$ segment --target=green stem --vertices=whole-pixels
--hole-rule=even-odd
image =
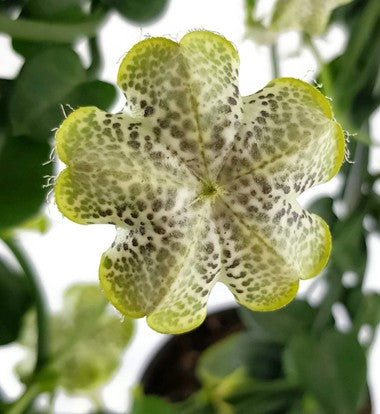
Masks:
[[[368,152],[368,147],[367,147],[360,143],[357,143],[356,145],[353,163],[348,173],[345,183],[342,196],[343,201],[346,209],[345,213],[348,217],[357,207],[362,197],[362,185],[365,180],[365,176],[367,172]]]
[[[25,412],[25,411],[30,405],[33,401],[41,392],[40,387],[38,383],[32,383],[28,385],[25,391],[19,399],[15,402],[5,409],[4,414],[21,414]]]
[[[348,174],[345,180],[342,191],[341,196],[345,206],[347,215],[354,211],[359,204],[362,197],[362,184],[371,180],[368,171],[369,147],[357,142],[354,147],[355,151],[354,155],[353,164],[349,170]],[[361,130],[368,134],[369,130],[368,119],[362,126]]]
[[[37,374],[46,363],[49,356],[49,330],[47,313],[42,291],[39,285],[38,279],[23,251],[11,237],[4,237],[3,240],[17,260],[29,283],[35,303],[37,318],[38,335],[37,346],[37,356],[34,374]]]
[[[0,13],[0,32],[5,33],[14,38],[38,42],[70,43],[78,38],[83,36],[92,37],[96,34],[99,25],[104,17],[104,13],[94,13],[91,18],[83,22],[74,24],[54,23],[21,19],[13,20]]]
[[[278,58],[278,51],[277,44],[275,43],[270,46],[270,53],[272,72],[272,77],[273,79],[277,79],[280,75],[280,72]]]
[[[255,0],[245,0],[245,7],[246,21],[246,25],[249,27],[254,25],[253,12],[254,14],[255,4]]]
[[[90,78],[96,78],[101,66],[101,57],[98,42],[96,37],[94,37],[89,39],[89,49],[91,57],[91,63],[87,70],[87,73]]]

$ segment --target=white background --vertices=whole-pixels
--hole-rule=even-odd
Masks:
[[[245,34],[243,4],[242,0],[172,0],[165,16],[156,23],[142,28],[130,24],[115,14],[110,16],[102,28],[100,36],[104,60],[101,79],[115,83],[119,64],[126,52],[136,43],[148,35],[169,37],[178,40],[189,30],[201,28],[219,32],[234,43],[238,50],[241,62],[240,75],[241,94],[250,94],[263,87],[272,78],[267,48],[256,46],[252,41],[243,39]],[[97,273],[100,256],[110,245],[115,234],[114,227],[100,225],[84,227],[73,223],[61,216],[50,196],[46,211],[52,223],[50,231],[43,236],[31,233],[20,233],[20,240],[30,256],[41,278],[50,309],[54,311],[60,310],[64,288],[79,281],[97,283]],[[168,338],[149,329],[143,319],[136,322],[136,333],[131,345],[125,353],[122,366],[115,377],[102,393],[106,406],[121,413],[129,403],[131,387],[137,383],[151,355]],[[295,77],[312,82],[316,74],[316,64],[308,50],[299,50],[299,39],[296,33],[287,33],[280,38],[281,76]],[[11,345],[0,348],[0,387],[13,399],[23,390],[13,373],[12,367],[24,354],[20,346]],[[375,409],[374,413],[380,413],[380,332],[369,358],[369,377]],[[8,36],[0,35],[0,77],[13,77],[21,66],[22,60],[12,52]],[[374,252],[380,252],[380,239],[373,236],[369,241],[371,251],[365,285],[366,291],[380,291],[380,259]],[[325,36],[317,41],[323,57],[330,60],[344,47],[346,37],[341,27],[332,27]],[[68,397],[60,391],[56,404],[56,413],[87,413],[90,407],[87,399]],[[218,284],[212,292],[209,303],[209,309],[215,309],[234,303],[232,296],[224,285]],[[339,177],[333,181],[305,194],[300,201],[305,202],[318,193],[334,193],[339,187]],[[378,149],[371,154],[371,169],[380,172],[380,153]],[[378,112],[372,120],[373,136],[380,142],[379,129],[380,117]],[[85,42],[78,42],[77,49],[86,64],[88,60]],[[113,109],[118,112],[124,106],[121,94]],[[309,282],[301,282],[301,295]],[[0,252],[8,255],[5,247],[0,245]],[[265,8],[269,7],[273,1],[266,1]]]

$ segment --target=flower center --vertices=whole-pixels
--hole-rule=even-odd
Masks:
[[[223,191],[221,186],[215,182],[208,182],[203,186],[202,191],[200,195],[200,198],[214,198],[218,195],[220,195]]]

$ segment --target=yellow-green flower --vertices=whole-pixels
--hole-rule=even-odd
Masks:
[[[54,388],[60,386],[70,393],[90,393],[96,391],[108,381],[119,367],[123,353],[131,338],[133,331],[133,325],[131,319],[125,318],[122,322],[117,315],[108,312],[107,307],[108,303],[98,286],[76,284],[65,290],[63,311],[50,317],[50,346],[51,360],[39,375],[38,382],[42,390]],[[35,326],[36,320],[34,312],[27,314],[20,340],[21,344],[29,349],[28,357],[19,363],[16,369],[21,380],[27,384],[30,380],[35,362],[35,351],[37,339]]]
[[[288,78],[274,80],[257,93],[246,97],[240,97],[238,83],[239,56],[231,43],[221,36],[205,31],[195,31],[184,36],[179,43],[163,38],[151,38],[138,43],[128,53],[120,66],[118,82],[126,97],[125,111],[110,115],[93,107],[78,108],[65,120],[57,133],[56,148],[58,156],[68,166],[58,177],[55,190],[57,206],[66,217],[80,224],[101,223],[115,224],[117,231],[115,242],[103,255],[100,266],[100,282],[108,298],[121,313],[134,318],[146,316],[149,325],[159,332],[180,333],[196,328],[205,319],[207,299],[212,288],[218,280],[228,286],[240,304],[257,311],[274,310],[287,304],[296,294],[300,280],[316,276],[327,263],[331,246],[329,228],[322,219],[304,210],[297,202],[297,196],[314,185],[327,181],[337,173],[344,157],[344,141],[342,129],[335,121],[328,101],[313,87],[299,80]]]
[[[294,30],[300,30],[311,35],[322,35],[325,31],[328,24],[331,13],[338,7],[351,2],[353,0],[277,0],[274,9],[270,29],[275,31]]]

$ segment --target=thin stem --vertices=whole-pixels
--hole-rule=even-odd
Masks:
[[[346,209],[345,214],[348,216],[355,210],[359,203],[362,196],[361,190],[363,182],[363,176],[365,172],[363,169],[366,168],[368,157],[366,156],[368,153],[368,148],[361,144],[362,143],[357,143],[354,156],[353,164],[349,170],[344,187],[342,198]]]
[[[91,58],[91,63],[87,70],[87,73],[90,78],[96,78],[101,66],[101,56],[99,46],[98,39],[94,36],[89,38],[89,50]],[[96,9],[97,10],[102,7],[100,4],[99,0],[93,0],[90,4],[90,13],[96,13]]]
[[[280,72],[278,58],[278,48],[276,43],[275,43],[271,45],[270,49],[270,53],[272,72],[272,78],[275,79],[279,77],[280,76]]]
[[[342,197],[346,210],[346,214],[348,215],[356,209],[362,197],[362,184],[367,181],[369,178],[368,168],[369,148],[361,143],[357,142],[355,147],[354,160],[353,164],[349,170],[342,191]],[[368,133],[369,129],[368,121],[363,124],[362,129],[364,132]]]
[[[253,12],[254,14],[255,5],[256,1],[254,0],[245,0],[246,21],[246,25],[249,27],[254,25]]]
[[[33,383],[28,385],[25,391],[19,399],[15,402],[5,409],[4,414],[22,414],[29,407],[32,402],[41,392],[40,387],[38,383]]]
[[[36,364],[34,370],[35,376],[47,362],[49,355],[49,332],[48,319],[45,302],[43,296],[43,294],[36,275],[33,269],[23,251],[11,237],[4,237],[3,240],[17,260],[25,275],[30,285],[35,303],[37,318],[38,337],[37,344],[37,355]]]
[[[44,41],[58,43],[69,43],[75,40],[79,37],[86,36],[91,37],[95,36],[98,27],[104,16],[104,13],[95,13],[89,19],[83,22],[73,24],[53,23],[38,21],[28,20],[20,18],[16,20],[11,19],[0,13],[0,32],[5,33],[14,38],[37,42]]]
[[[89,49],[91,57],[91,63],[87,70],[87,72],[88,76],[92,78],[96,78],[101,66],[101,57],[98,42],[96,37],[94,37],[89,39]]]

